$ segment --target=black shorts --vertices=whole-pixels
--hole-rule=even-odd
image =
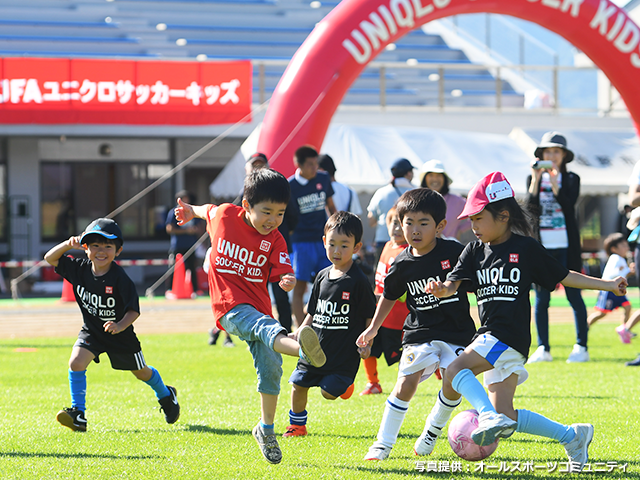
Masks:
[[[73,347],[80,347],[88,350],[95,355],[94,362],[100,363],[99,357],[102,353],[106,353],[110,360],[112,368],[118,370],[139,370],[147,366],[138,342],[137,351],[128,352],[120,350],[116,351],[101,343],[89,331],[82,329],[79,334],[78,338]]]
[[[380,327],[378,333],[374,339],[371,349],[371,356],[379,358],[384,354],[386,362],[390,366],[400,361],[402,354],[402,344],[403,330],[398,330]]]
[[[346,392],[349,387],[354,383],[354,379],[346,375],[334,374],[323,375],[323,374],[314,373],[296,368],[293,372],[288,382],[302,387],[307,388],[318,386],[324,391],[335,397],[338,397]]]

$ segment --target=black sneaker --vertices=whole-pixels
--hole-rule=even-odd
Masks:
[[[267,461],[272,464],[277,464],[281,462],[282,458],[282,453],[279,447],[275,434],[269,434],[265,435],[259,423],[253,429],[252,433],[261,450],[261,452]]]
[[[230,337],[226,337],[223,344],[224,347],[229,347],[231,348],[236,346]]]
[[[177,400],[177,390],[171,386],[167,386],[170,392],[168,396],[161,398],[159,401],[161,408],[165,415],[165,419],[167,423],[171,424],[175,423],[178,419],[180,415],[180,407]]]
[[[214,328],[209,331],[210,338],[209,339],[209,345],[215,345],[217,342],[218,338],[220,334],[220,329]]]
[[[87,427],[87,421],[84,416],[84,412],[76,407],[70,408],[65,408],[58,413],[55,419],[62,425],[69,428],[74,431],[86,431]]]
[[[640,353],[637,358],[635,360],[631,361],[625,363],[626,366],[640,366]]]

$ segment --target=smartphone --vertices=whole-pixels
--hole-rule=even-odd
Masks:
[[[537,169],[547,169],[555,167],[552,161],[537,160],[532,163],[532,168]]]

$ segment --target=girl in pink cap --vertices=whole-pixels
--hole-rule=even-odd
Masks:
[[[516,201],[512,187],[502,173],[494,172],[483,178],[470,192],[460,218],[470,217],[473,231],[478,240],[467,245],[459,258],[458,263],[445,282],[433,281],[428,283],[426,291],[440,298],[448,297],[454,294],[463,280],[472,281],[475,287],[481,325],[473,342],[448,367],[446,375],[454,390],[466,397],[479,414],[479,425],[472,433],[473,442],[481,446],[489,445],[499,438],[507,438],[517,431],[555,439],[563,444],[569,459],[571,471],[581,471],[588,459],[588,447],[593,437],[594,427],[590,424],[563,425],[534,412],[522,409],[514,410],[513,399],[517,385],[524,382],[528,376],[525,366],[531,342],[529,293],[532,282],[551,289],[558,283],[575,288],[613,291],[617,296],[626,293],[627,281],[621,277],[611,280],[601,280],[569,270],[550,255],[542,245],[530,236],[531,229],[527,215]],[[475,376],[483,372],[488,394]]]

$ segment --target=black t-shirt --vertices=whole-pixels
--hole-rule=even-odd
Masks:
[[[336,279],[329,279],[330,267],[325,268],[318,274],[313,286],[307,309],[309,314],[313,316],[312,327],[317,334],[327,359],[324,366],[316,369],[301,359],[298,363],[298,369],[324,374],[338,374],[355,378],[360,364],[360,356],[357,350],[356,341],[358,337],[366,328],[368,319],[373,317],[376,307],[376,300],[369,282],[358,266],[354,263],[346,274]]]
[[[435,248],[425,255],[417,257],[412,254],[411,248],[407,248],[397,256],[385,280],[383,295],[385,299],[396,300],[407,292],[406,304],[410,312],[405,321],[403,345],[421,344],[436,340],[464,346],[470,343],[476,331],[474,322],[470,314],[470,308],[464,283],[454,296],[444,299],[439,299],[433,295],[425,293],[426,284],[433,280],[445,281],[453,269],[463,248],[461,244],[455,241],[438,238]]]
[[[135,353],[140,351],[140,345],[132,325],[120,333],[115,335],[104,332],[104,323],[108,321],[117,322],[122,319],[125,313],[130,310],[140,313],[139,300],[135,285],[122,268],[113,262],[110,269],[105,275],[95,276],[92,271],[92,264],[88,259],[72,258],[65,255],[61,257],[55,271],[61,275],[73,285],[75,297],[83,316],[84,324],[82,329],[88,332],[108,350],[121,353]]]
[[[531,313],[529,294],[532,283],[536,283],[550,291],[569,274],[569,270],[554,259],[540,243],[533,238],[512,234],[508,240],[498,245],[487,245],[478,240],[467,245],[449,279],[453,281],[466,280],[473,282],[477,297],[481,326],[478,330],[478,334],[489,333],[528,358],[531,341],[531,331],[530,327]]]

